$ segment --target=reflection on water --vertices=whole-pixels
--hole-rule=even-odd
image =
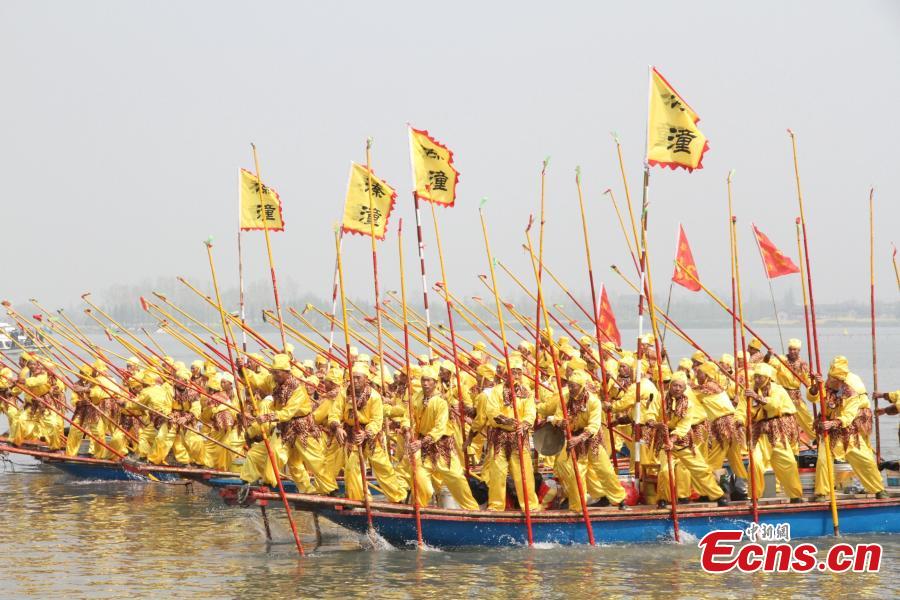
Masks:
[[[207,488],[130,482],[77,482],[49,467],[26,468],[31,459],[16,458],[15,472],[0,469],[0,541],[8,556],[0,565],[0,596],[5,597],[169,597],[172,592],[192,598],[258,596],[263,590],[278,597],[340,598],[367,595],[395,598],[476,596],[481,598],[580,597],[595,590],[611,596],[671,594],[675,597],[741,596],[843,596],[882,598],[900,594],[900,583],[892,574],[900,557],[900,536],[866,537],[885,545],[882,573],[863,575],[794,574],[709,576],[700,570],[696,543],[622,546],[477,549],[455,551],[371,549],[369,542],[323,522],[322,546],[304,560],[298,560],[282,510],[273,506],[269,511],[275,543],[266,544],[259,510],[224,507]],[[310,551],[317,545],[310,515],[297,515],[304,543]]]

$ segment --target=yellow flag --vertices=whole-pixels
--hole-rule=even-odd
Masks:
[[[647,132],[647,161],[649,165],[667,166],[674,170],[679,167],[691,171],[702,168],[702,159],[709,146],[706,138],[696,125],[700,121],[699,117],[656,69],[652,67],[651,76],[648,123]]]
[[[262,184],[262,203],[260,197],[258,181],[256,175],[244,169],[240,169],[239,180],[240,210],[240,230],[260,230],[267,228],[271,231],[284,231],[284,225],[281,200],[277,192],[272,188]]]
[[[456,194],[456,185],[459,179],[459,174],[453,165],[453,152],[430,136],[427,131],[410,128],[410,150],[415,182],[415,192],[418,198],[449,207],[454,205]]]
[[[396,191],[383,180],[378,178],[364,167],[355,163],[351,163],[351,167],[346,198],[342,225],[343,231],[365,235],[371,235],[373,221],[375,238],[380,240],[384,239],[388,221],[396,199]],[[369,182],[371,178],[371,194],[369,190]],[[371,211],[370,208],[370,194],[371,196]]]

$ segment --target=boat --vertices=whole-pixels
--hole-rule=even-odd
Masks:
[[[495,512],[422,507],[420,511],[423,543],[436,548],[522,545],[527,543],[524,513],[520,511]],[[674,540],[674,529],[670,510],[647,506],[639,506],[625,512],[615,508],[589,508],[588,513],[596,542],[604,544],[657,543]],[[900,491],[894,491],[889,498],[880,500],[862,495],[853,496],[842,494],[838,504],[840,530],[842,534],[867,534],[900,533]],[[783,498],[759,500],[759,524],[789,524],[791,538],[808,538],[831,535],[833,530],[830,502],[789,503]],[[722,508],[713,503],[695,503],[678,506],[678,521],[681,538],[700,539],[710,531],[744,529],[754,522],[748,502],[734,502]],[[368,532],[368,520],[363,502],[338,498],[288,493],[287,497],[296,510],[308,511],[353,532],[364,533]],[[572,545],[590,543],[582,514],[564,510],[549,510],[531,514],[534,543]],[[409,505],[370,501],[373,530],[392,545],[401,548],[416,544],[417,533],[413,507]],[[239,488],[223,488],[219,493],[228,505],[253,505],[280,499],[278,494],[263,488],[254,489],[245,495],[239,494]]]
[[[0,453],[6,453],[30,456],[69,475],[82,480],[125,481],[156,481],[160,482],[199,481],[216,477],[223,478],[237,477],[235,473],[202,468],[145,464],[127,460],[119,461],[100,459],[82,455],[70,456],[58,451],[50,451],[44,444],[32,443],[17,447],[0,438]]]
[[[17,327],[5,322],[0,322],[0,350],[7,354],[17,354],[21,353],[23,349],[28,350],[37,349],[34,340]]]

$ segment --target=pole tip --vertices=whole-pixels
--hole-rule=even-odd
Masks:
[[[619,142],[620,144],[619,139],[617,132],[613,131],[611,131],[610,134],[614,141],[618,146]]]
[[[542,171],[547,169],[546,168],[549,166],[551,159],[549,155],[544,158],[543,163],[543,167]]]
[[[209,236],[203,241],[204,245],[208,248],[212,248],[214,239],[212,235]]]
[[[479,210],[483,209],[483,208],[486,204],[488,202],[488,198],[489,197],[486,196],[482,197],[479,203]]]
[[[7,300],[3,300],[0,304],[1,305],[5,307],[10,307],[11,305],[11,303]]]
[[[374,143],[374,138],[370,136],[366,138],[366,146],[367,150],[372,148],[372,147]]]
[[[791,128],[787,128],[786,130],[787,132],[791,138],[795,137],[795,134]]]
[[[85,293],[84,292],[81,296],[82,299],[85,299],[92,294],[89,292]]]
[[[795,223],[796,225],[800,225],[801,223],[801,221],[800,217],[796,217],[795,219]]]

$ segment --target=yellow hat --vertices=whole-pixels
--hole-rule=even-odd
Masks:
[[[434,380],[437,380],[439,376],[438,371],[434,366],[424,366],[421,370],[420,378],[424,379],[426,378]]]
[[[473,349],[473,350],[482,351],[482,352],[486,350],[486,346],[485,342],[481,341],[479,341],[474,344]]]
[[[567,362],[567,367],[572,369],[576,371],[579,370],[587,370],[587,363],[582,357],[576,357]]]
[[[8,389],[12,385],[14,378],[14,374],[12,370],[7,367],[3,367],[0,371],[0,389]]]
[[[180,369],[176,371],[175,375],[177,379],[185,381],[189,381],[191,377],[190,371],[186,369]]]
[[[588,373],[581,369],[577,369],[568,377],[568,381],[577,385],[582,386],[586,385],[590,379]]]
[[[195,369],[202,370],[204,366],[204,362],[201,360],[195,360],[190,364],[191,369]]]
[[[210,377],[207,381],[206,387],[212,391],[221,391],[222,388],[221,383],[221,374],[217,374],[214,376]]]
[[[614,378],[618,378],[619,370],[619,363],[613,358],[608,358],[604,364],[604,368],[608,376]]]
[[[371,356],[368,354],[359,354],[354,362],[369,364],[371,363]]]
[[[318,365],[323,365],[327,363],[328,359],[323,355],[320,354],[316,356],[315,360],[315,364]]]
[[[34,360],[34,356],[30,353],[25,351],[23,351],[21,355],[21,359],[27,362],[33,361]]]
[[[223,372],[222,374],[221,372],[219,378],[222,383],[227,382],[234,384],[234,378],[232,374],[231,373]]]
[[[170,366],[174,365],[174,361],[173,357],[169,356],[164,356],[163,358],[163,362],[168,365]]]
[[[481,377],[489,379],[493,379],[496,374],[496,369],[489,364],[482,364],[477,367],[476,372]]]
[[[691,359],[685,358],[683,358],[679,360],[678,366],[683,369],[690,369],[693,367],[693,363]]]
[[[708,360],[706,354],[699,350],[698,350],[691,355],[691,360],[700,363],[704,363]]]
[[[318,377],[314,375],[312,375],[305,378],[304,379],[305,383],[309,384],[307,385],[317,386],[319,385],[320,381]]]
[[[607,341],[605,341],[600,344],[600,347],[605,351],[611,353],[615,351],[616,351],[616,346],[613,342]]]
[[[249,359],[251,359],[255,361],[256,362],[261,363],[265,362],[265,358],[262,354],[258,353],[251,353],[247,355]],[[194,365],[194,363],[192,363],[192,368]],[[199,361],[194,361],[197,362]]]
[[[97,359],[92,363],[92,367],[99,373],[105,373],[107,370],[107,365],[101,359]]]
[[[726,353],[721,356],[721,363],[730,367],[734,367],[735,361],[734,357],[731,355]]]
[[[337,368],[332,368],[326,373],[325,381],[331,382],[340,386],[343,382],[343,373],[341,369]]]
[[[204,377],[209,378],[213,377],[217,374],[217,370],[215,366],[211,364],[207,364],[204,366],[203,375]]]
[[[91,365],[85,364],[79,365],[79,371],[81,375],[86,376],[92,376],[94,369]]]
[[[295,350],[295,349],[294,345],[290,343],[286,343],[284,347],[284,350],[286,354],[292,355]]]
[[[421,375],[421,371],[423,367],[419,365],[415,365],[411,364],[409,368],[408,376],[412,379],[418,379]]]
[[[745,354],[743,350],[739,351],[738,351],[736,355],[735,360],[744,361],[745,359]]]
[[[654,345],[655,343],[655,338],[653,334],[648,333],[641,337],[641,343],[645,344],[646,345]]]
[[[140,361],[137,357],[133,356],[131,356],[126,360],[126,364],[132,366],[136,367],[140,365]]]
[[[579,343],[583,345],[591,345],[594,339],[587,335],[584,335],[579,338]]]
[[[845,356],[836,356],[829,367],[828,376],[842,381],[846,380],[849,373],[849,365]]]
[[[474,360],[479,363],[483,362],[484,358],[484,354],[482,351],[474,350],[469,353],[470,358]]]
[[[509,361],[510,365],[510,369],[514,369],[523,370],[523,362],[521,357],[515,356],[510,355]]]
[[[716,377],[718,370],[715,364],[711,361],[708,361],[698,366],[698,371],[703,373],[708,377],[712,378]]]
[[[757,338],[753,338],[748,344],[748,348],[752,349],[753,350],[762,350],[763,346],[762,342],[758,339]]]
[[[569,345],[564,345],[559,348],[561,354],[571,359],[579,356],[579,351],[573,347]]]
[[[422,364],[426,364],[425,365],[429,364],[431,360],[427,354],[422,353],[417,356],[417,361]]]
[[[788,348],[794,348],[799,349],[803,346],[800,340],[796,338],[791,338],[788,342]]]
[[[451,373],[456,373],[456,368],[452,361],[448,360],[443,360],[440,364],[440,368],[448,371]]]
[[[758,363],[755,367],[753,373],[755,377],[757,375],[766,377],[770,379],[775,379],[775,369],[771,366],[766,363]]]
[[[686,373],[682,371],[677,371],[671,375],[670,383],[677,383],[688,384],[688,379]]]
[[[303,360],[302,364],[303,368],[308,369],[312,369],[316,368],[312,360],[308,359],[304,360]]]
[[[291,362],[289,357],[287,354],[279,353],[274,356],[270,369],[274,371],[291,371]]]
[[[370,373],[367,365],[363,363],[354,363],[351,373],[353,375],[363,375],[369,377]]]
[[[176,371],[186,369],[186,364],[182,361],[175,361],[173,365],[173,367]]]
[[[156,385],[159,381],[158,375],[154,372],[148,369],[148,370],[143,371],[141,378],[141,383],[147,386],[151,386]]]

